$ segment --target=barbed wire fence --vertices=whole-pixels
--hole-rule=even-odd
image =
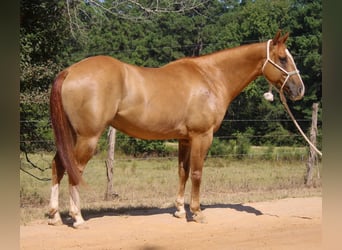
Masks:
[[[54,139],[48,140],[38,139],[40,140],[20,140],[21,155],[20,156],[20,171],[30,176],[38,181],[50,181],[52,178],[40,177],[37,173],[43,173],[46,171],[51,169],[51,160],[42,159],[45,154],[53,153],[55,150]],[[163,156],[153,154],[147,155],[141,155],[137,156],[120,154],[114,158],[114,162],[121,162],[134,160],[137,161],[160,160],[173,160],[177,159],[176,148],[174,154]],[[303,161],[307,159],[309,152],[305,143],[299,146],[305,149],[298,152],[293,151],[290,147],[286,150],[273,152],[275,161],[291,158]],[[261,150],[257,152],[246,152],[239,155],[235,152],[231,152],[223,154],[208,154],[207,158],[220,158],[233,159],[234,157],[243,158],[252,158],[267,159],[270,153],[266,150]],[[301,135],[297,134],[278,134],[276,135],[243,135],[249,139],[249,140],[262,138],[279,140],[280,137],[296,139],[300,139]],[[248,119],[232,120],[226,119],[221,123],[237,123],[248,122],[255,123],[278,122],[291,122],[291,119],[272,119],[268,120]],[[37,151],[38,152],[28,153],[25,149],[25,144],[35,144],[37,145],[42,144],[46,145],[49,144],[49,150],[41,152]],[[236,135],[214,135],[214,140],[216,139],[227,142],[238,139]],[[118,148],[120,148],[120,144],[126,142],[131,138],[127,137],[116,137],[115,142]],[[98,158],[94,158],[90,161],[97,162],[101,162],[106,167],[106,159]],[[177,140],[165,140],[166,143],[170,143],[176,146]],[[30,156],[32,154],[38,155],[39,160],[32,160]],[[19,121],[22,123],[41,123],[41,121]],[[103,144],[108,145],[107,137],[101,138]],[[302,119],[298,122],[312,122],[308,119]],[[48,121],[45,126],[49,127],[46,129],[51,129],[51,125]],[[107,147],[104,147],[100,152],[107,152]],[[269,145],[270,148],[275,146]]]

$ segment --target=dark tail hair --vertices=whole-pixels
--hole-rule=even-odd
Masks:
[[[68,74],[68,70],[64,70],[58,74],[54,81],[51,91],[50,98],[50,115],[55,138],[55,141],[58,155],[61,161],[63,166],[66,170],[72,184],[77,185],[81,182],[81,175],[79,171],[78,171],[76,159],[74,153],[75,133],[63,108],[61,92],[64,80]]]

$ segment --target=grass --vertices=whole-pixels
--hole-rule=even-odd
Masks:
[[[304,186],[304,176],[306,171],[305,160],[257,160],[250,158],[239,160],[220,158],[208,158],[205,163],[201,188],[201,201],[203,205],[253,202],[283,198],[292,197],[321,196],[322,190],[321,180],[317,178],[314,181],[314,187],[308,188]],[[177,158],[153,159],[127,159],[117,160],[114,167],[113,189],[119,196],[110,201],[105,201],[104,196],[107,184],[104,154],[99,154],[89,162],[84,174],[84,179],[88,185],[80,189],[83,213],[95,213],[99,211],[126,211],[132,208],[136,209],[143,208],[168,208],[173,207],[178,187]],[[46,220],[51,185],[50,181],[39,181],[20,170],[20,198],[21,212],[20,221],[22,225],[34,220]],[[31,154],[31,159],[39,166],[47,169],[43,171],[31,168],[22,158],[22,168],[41,178],[49,178],[51,173],[49,166],[52,154]],[[63,213],[67,214],[69,203],[66,175],[62,182],[60,192],[60,208]],[[188,181],[186,193],[186,202],[190,201],[191,180]],[[321,171],[322,166],[320,162],[317,168]]]

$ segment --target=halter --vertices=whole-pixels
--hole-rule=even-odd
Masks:
[[[322,156],[322,152],[318,150],[316,146],[311,142],[302,130],[292,113],[287,104],[286,99],[283,92],[283,88],[285,85],[288,79],[293,75],[297,74],[301,81],[302,81],[301,77],[292,56],[288,50],[286,48],[286,53],[287,55],[291,60],[295,68],[295,70],[290,72],[287,71],[281,67],[272,60],[269,55],[269,49],[271,40],[268,40],[267,45],[267,58],[264,63],[262,68],[262,72],[264,75],[264,69],[267,63],[270,63],[278,69],[287,75],[287,76],[282,85],[280,89],[278,90],[280,94],[280,98],[286,110],[290,116],[299,131],[304,138],[312,148],[314,150],[321,156]],[[264,94],[265,99],[270,100],[268,101],[273,101],[273,96],[271,92],[272,85],[270,83],[270,90]]]
[[[267,63],[270,63],[278,69],[287,75],[279,91],[282,92],[283,88],[288,80],[292,75],[298,74],[298,76],[301,80],[301,77],[292,56],[288,50],[287,49],[285,50],[288,57],[289,57],[293,64],[295,68],[296,69],[290,72],[289,72],[284,69],[277,64],[270,58],[269,51],[270,44],[272,40],[268,40],[267,43],[267,57],[263,65],[262,70],[263,75],[264,73],[264,69]]]

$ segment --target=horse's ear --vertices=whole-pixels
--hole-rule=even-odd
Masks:
[[[289,32],[287,32],[284,36],[279,39],[279,42],[284,43],[285,43],[289,36]]]
[[[281,35],[281,30],[279,29],[274,37],[272,41],[273,45],[276,45],[279,41],[279,39]]]

